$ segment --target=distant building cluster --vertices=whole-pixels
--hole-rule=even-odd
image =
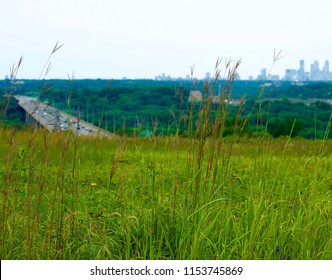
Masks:
[[[181,77],[173,77],[169,75],[167,75],[164,73],[160,74],[162,75],[155,76],[155,80],[160,81],[176,81],[187,80],[191,80],[192,77],[190,75],[186,75],[186,77],[185,78]]]
[[[332,73],[329,68],[329,62],[330,61],[326,60],[322,69],[321,69],[317,60],[310,65],[310,72],[305,72],[305,61],[300,59],[299,68],[297,69],[285,69],[285,75],[282,80],[291,81],[332,81]],[[279,75],[268,75],[266,69],[264,68],[257,77],[257,80],[280,80]],[[252,76],[248,78],[251,80],[254,78]]]
[[[253,76],[249,76],[249,80],[261,80],[279,81],[281,80],[297,82],[310,81],[332,81],[332,72],[330,72],[330,68],[329,61],[326,59],[322,68],[321,69],[319,63],[316,59],[310,66],[310,71],[306,71],[305,66],[305,60],[300,60],[298,69],[286,69],[285,72],[284,77],[280,77],[279,75],[272,75],[268,73],[266,68],[261,69],[259,74],[255,79]],[[188,75],[184,78],[179,77],[177,78],[172,77],[163,73],[163,74],[155,77],[155,80],[189,80],[193,78]],[[211,72],[206,72],[204,79],[208,81],[212,79]],[[241,80],[240,74],[236,73],[235,80]]]
[[[188,98],[188,102],[202,102],[204,98],[202,92],[198,90],[191,90]],[[223,98],[219,95],[212,97],[212,103],[216,104],[222,101],[222,102],[231,104],[235,105],[239,105],[242,101],[238,99],[234,99],[228,100]],[[205,96],[205,100],[207,100],[208,97]]]
[[[172,80],[175,78],[170,77],[172,76],[166,75],[164,74],[166,73],[162,73],[162,75],[159,75],[155,77],[155,80],[167,81],[168,80]]]
[[[155,76],[155,80],[160,81],[174,81],[189,80],[196,79],[197,81],[197,78],[195,78],[188,74],[184,77],[173,77],[164,73],[160,74],[162,75]],[[203,79],[209,81],[215,78],[213,77],[212,77],[210,72],[206,72],[205,77],[201,79]],[[241,80],[239,73],[236,73],[235,76],[235,80]],[[220,77],[220,79],[227,79],[224,77]]]

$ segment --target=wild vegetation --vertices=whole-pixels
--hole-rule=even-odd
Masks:
[[[330,142],[281,139],[275,140],[262,138],[258,140],[228,138],[216,143],[213,139],[198,140],[175,137],[164,138],[107,140],[103,139],[83,139],[64,134],[51,135],[44,131],[39,131],[6,129],[1,131],[1,156],[3,163],[0,173],[2,190],[1,195],[2,259],[283,259],[331,259],[332,237],[331,197],[332,191],[331,157],[332,147]]]
[[[220,76],[220,61],[218,60],[213,81],[203,86],[208,99],[198,107],[193,103],[176,111],[172,110],[166,131],[175,127],[175,133],[159,134],[159,123],[157,119],[152,123],[152,136],[147,138],[124,134],[120,139],[78,138],[70,132],[51,134],[41,129],[8,127],[2,123],[0,127],[0,157],[2,161],[0,168],[1,192],[1,259],[221,259],[332,259],[332,144],[330,140],[331,116],[327,122],[323,138],[312,140],[295,139],[290,137],[296,129],[296,121],[292,121],[288,136],[274,139],[269,133],[270,108],[259,102],[258,110],[255,103],[244,115],[244,103],[240,102],[230,122],[229,118],[231,110],[230,101],[236,70],[239,64],[226,63],[227,83],[217,91],[222,97],[217,105],[212,103]],[[244,130],[254,117],[256,126],[255,138],[248,137]],[[181,105],[184,99],[183,90],[177,88],[175,93]],[[186,137],[179,135],[182,127],[186,129]],[[264,91],[261,91],[256,100],[262,100]]]

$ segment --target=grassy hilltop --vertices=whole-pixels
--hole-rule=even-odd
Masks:
[[[325,103],[316,105],[312,108],[301,106],[314,112],[310,121],[315,127],[308,126],[308,132],[316,140],[306,140],[292,137],[300,128],[297,121],[291,118],[285,124],[272,118],[274,113],[271,102],[245,103],[242,98],[236,108],[230,105],[231,89],[237,69],[230,70],[227,85],[219,92],[220,102],[213,104],[217,82],[220,74],[216,66],[216,79],[210,84],[204,83],[205,101],[199,104],[187,103],[185,108],[175,105],[168,114],[164,133],[160,134],[162,124],[155,118],[150,126],[152,136],[144,139],[140,137],[142,122],[137,118],[137,134],[125,133],[125,125],[123,136],[112,140],[106,139],[77,137],[70,132],[50,134],[42,129],[9,127],[6,121],[0,122],[1,242],[1,259],[178,259],[332,259],[332,143],[330,139],[331,123],[331,113],[323,108],[329,108]],[[276,124],[288,125],[279,138],[270,137],[277,128]],[[184,90],[177,88],[175,97],[182,102]],[[5,102],[4,118],[12,105]],[[288,103],[283,102],[288,112],[292,112]],[[106,105],[106,93],[100,95]],[[246,128],[251,125],[253,129],[249,134]],[[263,101],[261,91],[257,101]],[[68,105],[73,97],[69,95],[67,99]]]
[[[257,140],[231,137],[220,139],[191,139],[174,136],[165,138],[135,139],[125,138],[114,140],[77,138],[70,134],[51,135],[44,131],[6,129],[0,128],[0,155],[2,162],[0,169],[1,191],[1,259],[283,259],[332,259],[332,253],[332,152],[332,143],[328,141],[319,141],[261,138]]]

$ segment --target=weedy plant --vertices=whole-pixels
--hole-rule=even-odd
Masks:
[[[225,60],[225,79],[221,77],[223,60],[218,59],[215,68],[213,81],[205,81],[202,104],[188,103],[188,108],[177,117],[171,112],[170,125],[185,126],[188,137],[183,137],[178,134],[162,137],[157,135],[158,121],[154,120],[154,132],[152,137],[144,139],[125,136],[113,139],[75,137],[71,132],[49,134],[45,130],[25,128],[21,130],[0,126],[0,155],[2,162],[0,168],[1,192],[1,259],[10,259],[331,259],[332,245],[331,201],[332,167],[332,146],[328,136],[321,140],[312,141],[287,138],[275,139],[268,137],[258,118],[258,138],[247,138],[244,133],[251,114],[243,116],[242,110],[245,99],[241,101],[233,120],[229,122],[232,87],[240,61]],[[175,90],[184,102],[182,86]],[[331,127],[331,118],[327,126],[327,136]],[[137,129],[139,135],[141,125],[138,120]],[[264,93],[263,89],[258,96],[258,102]],[[226,131],[232,131],[227,137]],[[263,126],[268,127],[268,120]]]

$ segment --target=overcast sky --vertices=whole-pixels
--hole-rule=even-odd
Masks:
[[[57,41],[64,46],[51,57],[52,68],[47,78],[65,78],[74,71],[76,78],[152,78],[162,73],[176,77],[184,77],[190,73],[190,67],[195,64],[195,76],[204,77],[206,72],[212,72],[217,58],[243,59],[238,72],[244,80],[250,75],[257,76],[262,67],[269,70],[272,65],[274,49],[282,51],[283,58],[277,62],[271,73],[283,76],[286,68],[298,69],[300,59],[305,59],[307,72],[314,60],[318,60],[321,68],[327,58],[332,65],[332,29],[331,0],[279,0],[273,1],[265,0],[136,0],[3,0],[1,3],[0,28],[0,79],[4,79],[9,73],[10,66],[17,62],[23,54],[24,60],[17,78],[38,78],[48,57]]]

